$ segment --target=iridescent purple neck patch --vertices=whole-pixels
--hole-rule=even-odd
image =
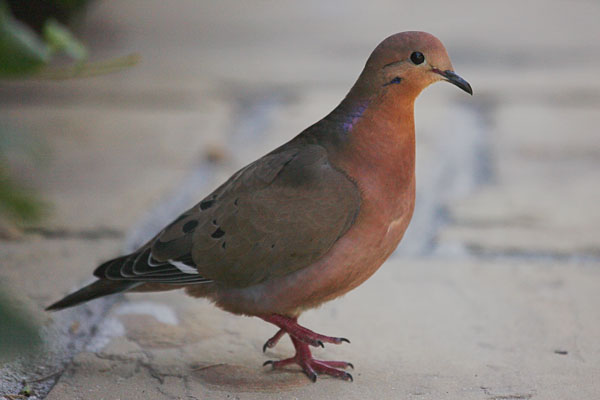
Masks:
[[[364,112],[367,108],[369,104],[369,101],[364,101],[357,104],[348,112],[347,116],[344,120],[343,125],[342,125],[345,132],[349,133],[362,116]]]

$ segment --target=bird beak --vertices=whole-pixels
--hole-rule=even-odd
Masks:
[[[443,77],[447,81],[455,85],[471,95],[473,95],[472,89],[469,83],[458,75],[452,70],[441,71],[434,67],[433,72],[437,73]]]

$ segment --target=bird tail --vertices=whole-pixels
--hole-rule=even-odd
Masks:
[[[140,284],[139,282],[125,281],[115,281],[102,279],[94,282],[73,293],[68,295],[59,301],[47,307],[45,311],[55,311],[70,307],[101,297],[125,291]]]

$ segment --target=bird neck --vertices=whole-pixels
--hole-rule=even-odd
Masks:
[[[390,91],[374,96],[362,96],[360,92],[356,93],[351,91],[338,107],[324,119],[328,133],[335,144],[335,152],[341,159],[350,158],[353,164],[362,169],[373,167],[382,171],[402,173],[408,180],[414,172],[415,148],[414,107],[414,96],[402,96]]]
[[[328,149],[329,158],[333,165],[346,173],[360,188],[363,198],[363,208],[367,207],[384,220],[393,219],[412,210],[415,186],[415,159],[414,98],[395,96],[393,91],[372,98],[357,96],[351,91],[338,107],[311,129],[309,134]]]

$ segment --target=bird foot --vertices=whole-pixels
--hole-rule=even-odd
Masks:
[[[263,345],[263,353],[268,348],[274,347],[283,335],[283,334],[288,333],[292,339],[295,338],[300,341],[315,347],[324,347],[324,343],[341,344],[342,342],[351,343],[347,338],[339,337],[334,337],[322,335],[308,329],[302,326],[297,323],[297,318],[290,318],[277,314],[272,314],[272,315],[261,317],[264,320],[277,326],[281,329]]]
[[[266,361],[262,366],[271,365],[273,369],[280,369],[291,364],[295,364],[299,365],[312,382],[316,382],[318,374],[324,374],[350,381],[354,381],[351,374],[338,368],[355,368],[351,363],[342,361],[326,361],[314,359],[310,351],[309,345],[305,342],[299,340],[292,336],[291,339],[296,350],[295,356],[287,359],[277,361],[271,360]],[[280,333],[278,332],[275,337]]]
[[[268,340],[267,340],[263,346],[263,352],[266,352],[267,348],[274,348],[281,338],[281,337],[287,332],[282,329],[280,329],[275,335]]]

